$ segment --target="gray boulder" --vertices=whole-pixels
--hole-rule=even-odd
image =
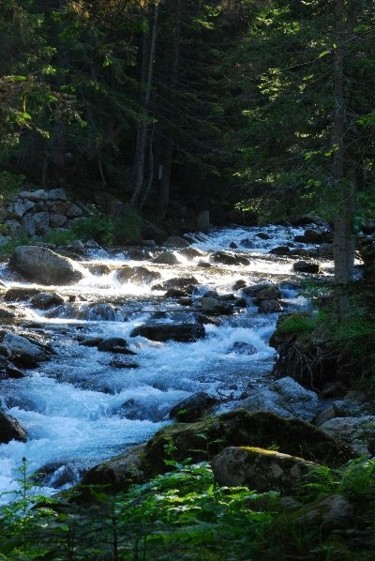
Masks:
[[[10,416],[6,415],[0,411],[0,443],[4,444],[9,442],[12,440],[17,440],[23,442],[27,442],[27,434],[18,421],[14,418]]]
[[[48,359],[48,353],[44,347],[36,343],[31,341],[25,337],[7,331],[0,333],[1,341],[1,346],[2,354],[6,354],[14,361],[17,366],[33,366],[40,362]]]
[[[33,282],[38,282],[42,284],[49,285],[57,284],[58,285],[75,283],[83,277],[83,274],[75,262],[68,258],[60,255],[47,248],[38,246],[18,246],[14,252],[9,263],[10,268],[21,275],[26,279]]]
[[[179,324],[175,325],[171,324],[160,324],[150,325],[144,324],[134,329],[130,334],[131,337],[141,336],[154,341],[165,341],[172,340],[180,342],[192,342],[205,337],[205,330],[202,324]]]

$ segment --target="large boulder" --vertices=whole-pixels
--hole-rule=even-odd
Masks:
[[[160,431],[147,443],[144,453],[144,460],[143,467],[149,476],[166,472],[167,467],[164,460],[168,459],[167,450],[173,449],[173,460],[182,461],[188,458],[197,462],[209,459],[216,455],[229,446],[248,446],[266,448],[278,447],[280,452],[301,457],[311,461],[327,463],[333,465],[339,465],[356,455],[349,448],[338,439],[334,439],[310,424],[298,419],[286,419],[271,413],[260,412],[252,414],[244,410],[240,409],[212,418],[206,417],[204,420],[189,424],[178,424],[164,428]]]
[[[237,266],[244,265],[249,265],[250,263],[249,259],[245,257],[231,252],[223,251],[218,251],[212,254],[211,259],[214,263],[218,263],[226,265],[233,265]]]
[[[9,265],[13,270],[29,281],[36,282],[47,285],[55,285],[71,284],[79,281],[83,276],[82,272],[74,261],[60,255],[47,248],[39,246],[18,246],[14,252],[10,260]]]
[[[195,421],[209,412],[213,405],[217,403],[217,399],[210,396],[205,392],[198,392],[176,404],[171,410],[169,416],[171,419],[175,419],[179,422],[190,422]]]
[[[165,341],[172,340],[180,342],[192,342],[205,337],[205,330],[203,326],[199,324],[144,324],[134,329],[130,334],[131,337],[142,336],[150,340],[163,342]]]
[[[141,283],[150,283],[156,280],[161,277],[160,273],[156,271],[152,271],[145,267],[141,266],[131,267],[127,265],[123,265],[123,266],[116,270],[115,276],[118,281],[122,283],[129,282],[138,284]]]
[[[12,417],[7,415],[0,411],[0,443],[4,444],[9,442],[12,440],[17,440],[23,442],[27,442],[27,434],[18,421]]]
[[[214,475],[219,484],[223,486],[246,486],[259,492],[275,491],[284,492],[292,491],[295,486],[306,481],[309,473],[317,464],[298,457],[270,450],[254,447],[227,447],[221,453],[214,457],[211,463]]]
[[[36,366],[40,362],[48,359],[48,351],[43,345],[31,341],[25,337],[6,331],[0,332],[1,346],[1,352],[9,357],[17,366],[32,367]]]

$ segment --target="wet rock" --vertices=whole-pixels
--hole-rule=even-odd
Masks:
[[[99,351],[115,353],[122,354],[128,354],[135,355],[136,353],[130,349],[128,343],[125,339],[118,337],[114,337],[103,340],[99,343],[97,347]]]
[[[154,263],[160,264],[175,265],[180,263],[179,259],[178,258],[174,253],[170,252],[164,252],[161,254],[152,261]]]
[[[277,300],[281,298],[281,292],[279,288],[275,285],[269,285],[269,286],[263,288],[263,289],[259,290],[255,296],[255,297],[254,301],[257,305],[266,300]]]
[[[187,295],[185,291],[179,289],[173,288],[172,288],[168,290],[167,291],[164,295],[165,298],[177,298],[184,297]]]
[[[182,423],[189,423],[197,420],[208,413],[217,402],[217,399],[210,396],[205,392],[198,392],[176,404],[171,410],[169,414],[170,418]]]
[[[145,283],[149,283],[153,282],[161,277],[160,273],[156,271],[152,271],[146,268],[141,266],[137,267],[132,267],[125,265],[120,268],[116,270],[116,277],[119,282]]]
[[[286,419],[271,413],[260,412],[252,414],[244,410],[236,410],[213,418],[208,417],[201,421],[189,424],[179,424],[166,427],[160,431],[147,443],[144,453],[144,468],[149,475],[163,473],[167,470],[165,463],[167,446],[172,444],[174,448],[173,458],[177,461],[182,461],[189,457],[194,462],[206,460],[221,452],[225,448],[229,446],[246,446],[266,448],[277,446],[280,452],[301,457],[307,460],[319,462],[320,460],[329,465],[340,465],[354,456],[353,452],[339,440],[334,439],[310,424],[298,419]]]
[[[230,248],[233,249],[237,249],[238,247],[238,245],[234,242],[232,241],[229,245]]]
[[[270,254],[277,255],[289,255],[291,251],[290,247],[286,246],[278,246],[269,251]]]
[[[53,463],[49,463],[41,468],[33,474],[33,482],[39,483],[55,489],[62,489],[70,486],[80,480],[83,474],[83,470],[74,465]]]
[[[12,417],[7,415],[0,411],[0,443],[5,444],[11,441],[11,440],[15,440],[23,442],[27,442],[27,434],[21,425],[16,419]]]
[[[103,263],[93,263],[88,265],[87,266],[87,267],[91,274],[96,275],[107,275],[111,273],[111,267]]]
[[[268,411],[286,418],[299,418],[306,421],[312,421],[316,416],[318,411],[319,403],[318,397],[316,393],[303,387],[290,377],[285,377],[278,380],[268,387],[254,387],[252,393],[242,404],[244,408],[252,412],[259,411]]]
[[[261,282],[243,289],[242,292],[245,296],[253,297],[254,298],[260,293],[264,290],[269,289],[278,290],[277,286],[274,283],[266,281],[267,282]]]
[[[178,290],[182,290],[186,293],[191,293],[194,289],[194,287],[198,284],[198,280],[192,276],[187,277],[178,277],[169,279],[161,283],[156,286],[152,287],[153,289],[162,290],[168,290],[173,289]]]
[[[17,366],[26,367],[33,367],[40,362],[48,359],[48,355],[47,350],[35,342],[32,342],[25,337],[11,333],[12,332],[2,331],[0,335],[3,351],[4,347],[10,351],[10,358]]]
[[[229,350],[229,352],[233,352],[244,355],[248,355],[250,356],[256,354],[258,351],[256,347],[250,343],[245,342],[241,341],[236,341]]]
[[[121,310],[117,307],[111,304],[107,303],[95,303],[84,307],[78,315],[78,319],[86,319],[90,321],[111,321],[122,320],[124,319],[122,315]]]
[[[211,259],[214,263],[221,263],[227,265],[232,265],[245,266],[250,264],[250,260],[245,257],[231,252],[218,251],[212,254]]]
[[[4,295],[4,301],[9,302],[27,301],[31,298],[40,294],[40,290],[36,288],[15,287],[8,289]]]
[[[330,226],[328,222],[317,215],[317,214],[313,212],[308,214],[292,217],[289,219],[289,223],[294,226],[303,226],[311,224],[330,230]]]
[[[297,262],[293,264],[293,269],[298,272],[314,274],[320,272],[320,267],[319,263],[315,262],[301,261]]]
[[[275,300],[264,300],[259,304],[258,311],[259,313],[268,314],[273,313],[277,313],[283,311],[283,307],[281,303],[279,301]]]
[[[179,254],[186,258],[191,260],[197,257],[201,257],[205,254],[203,252],[195,248],[194,248],[189,247],[180,251],[179,250]]]
[[[320,231],[312,229],[306,229],[303,236],[304,238],[304,243],[315,244],[320,244],[324,242],[325,238],[324,234]]]
[[[203,326],[199,324],[157,324],[153,325],[145,324],[134,329],[130,335],[132,337],[141,336],[154,341],[164,342],[170,340],[181,342],[192,342],[205,337],[205,330]]]
[[[77,282],[83,277],[82,273],[74,262],[68,258],[62,256],[44,247],[36,246],[21,246],[16,249],[11,258],[9,264],[10,268],[24,277],[25,279],[43,284],[69,284]]]
[[[178,301],[181,306],[191,306],[193,305],[193,301],[191,297],[187,296],[181,296]]]
[[[56,293],[40,292],[40,293],[32,297],[30,303],[35,307],[39,309],[48,309],[52,307],[64,304],[64,300],[63,297]]]
[[[318,465],[312,462],[304,460],[298,457],[255,447],[227,447],[221,453],[214,457],[211,463],[215,478],[221,486],[246,486],[258,492],[265,492],[273,490],[281,492],[290,492],[297,485],[307,481],[308,475],[312,468]]]
[[[216,317],[209,316],[205,314],[198,314],[197,317],[197,321],[202,324],[205,325],[213,325],[220,326],[221,322],[219,321],[221,320]]]
[[[139,368],[140,365],[134,361],[133,360],[121,357],[115,357],[109,362],[109,366],[112,368],[127,369],[132,369]]]
[[[236,281],[232,288],[235,291],[242,289],[244,289],[246,286],[246,281],[240,279]]]
[[[256,238],[257,237],[260,239],[266,240],[271,239],[271,236],[268,234],[264,232],[260,232],[256,234]]]
[[[171,248],[187,248],[190,244],[190,242],[183,238],[179,236],[170,236],[163,242],[163,246]]]
[[[221,314],[225,315],[229,315],[233,313],[234,307],[230,304],[223,302],[221,299],[208,296],[203,296],[200,301],[200,305],[201,311],[205,314],[221,315]]]

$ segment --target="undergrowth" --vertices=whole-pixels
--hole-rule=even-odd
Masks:
[[[208,462],[192,465],[175,464],[173,471],[156,477],[146,484],[133,486],[128,492],[110,496],[103,488],[91,487],[92,501],[82,505],[74,495],[68,499],[49,499],[36,495],[32,482],[26,474],[27,466],[25,461],[20,470],[20,491],[13,502],[0,508],[0,521],[3,529],[0,545],[0,560],[5,561],[37,560],[42,561],[257,561],[300,559],[307,561],[370,561],[374,543],[369,535],[373,527],[375,511],[375,460],[361,459],[350,462],[343,470],[331,470],[322,466],[317,468],[311,483],[295,490],[295,497],[301,502],[291,511],[283,509],[278,493],[258,493],[243,487],[230,488],[217,486]],[[309,505],[332,493],[341,493],[352,501],[356,517],[352,530],[323,534],[319,525],[301,524],[301,516]],[[366,535],[362,541],[357,538]]]

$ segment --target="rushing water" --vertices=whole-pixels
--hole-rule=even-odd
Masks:
[[[181,306],[176,300],[163,298],[164,291],[152,290],[152,285],[170,278],[193,275],[199,282],[193,296],[193,305],[206,290],[215,290],[220,294],[231,293],[236,280],[243,279],[249,286],[261,280],[273,280],[281,285],[283,300],[291,310],[305,304],[293,285],[293,262],[290,258],[270,256],[268,251],[278,245],[286,245],[301,229],[271,226],[267,228],[231,228],[213,231],[208,235],[195,237],[192,246],[205,254],[189,260],[180,256],[180,264],[171,266],[129,259],[126,252],[118,253],[94,252],[81,263],[85,271],[85,277],[76,285],[56,287],[56,291],[65,298],[65,304],[45,312],[31,308],[24,302],[30,320],[24,324],[24,331],[41,333],[55,350],[50,360],[28,371],[26,378],[0,381],[1,406],[6,413],[16,418],[27,431],[29,438],[27,443],[15,441],[0,446],[0,492],[16,489],[17,472],[25,456],[31,473],[49,465],[50,477],[44,480],[43,492],[47,493],[70,484],[87,468],[121,452],[131,445],[145,441],[169,421],[168,414],[172,406],[196,391],[205,391],[221,400],[221,409],[233,407],[245,393],[249,383],[261,382],[271,370],[276,351],[267,344],[277,322],[277,314],[261,315],[249,299],[247,306],[233,315],[221,317],[219,325],[205,325],[206,338],[192,343],[154,342],[141,337],[129,338],[130,332],[137,326],[149,320],[182,323],[195,321],[196,311],[193,307]],[[125,337],[136,354],[125,358],[134,362],[133,367],[123,363],[124,357],[83,345],[82,340],[98,337]],[[148,268],[161,274],[161,280],[148,284],[119,283],[114,271],[124,263]],[[251,264],[244,266],[202,266],[202,260],[208,261],[210,252],[229,249],[233,241],[240,246],[240,251],[248,256]],[[4,266],[3,276],[8,287],[33,285],[12,281]],[[246,343],[256,348],[253,354],[244,354],[236,343]],[[89,273],[94,264],[107,266],[101,275]],[[97,303],[111,303],[110,313],[105,315]],[[267,232],[269,239],[264,240],[256,235]],[[327,261],[324,265],[328,274],[330,265]]]

